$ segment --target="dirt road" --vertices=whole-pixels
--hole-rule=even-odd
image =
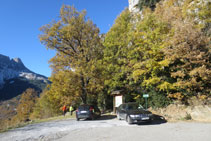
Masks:
[[[35,141],[37,140],[48,141],[54,140],[59,141],[109,141],[120,141],[118,140],[125,141],[134,141],[138,140],[151,141],[157,140],[168,141],[211,141],[211,123],[184,122],[167,123],[163,122],[157,121],[151,123],[151,124],[129,125],[124,121],[120,121],[113,117],[104,117],[100,119],[93,121],[87,120],[77,121],[73,119],[68,119],[64,120],[47,122],[43,123],[29,125],[21,128],[16,129],[0,134],[0,141],[26,141],[30,140]]]

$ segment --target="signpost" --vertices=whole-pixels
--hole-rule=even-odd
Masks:
[[[149,94],[143,94],[143,98],[145,98],[146,103],[145,101],[146,105],[146,110],[147,108],[147,99],[149,96]]]

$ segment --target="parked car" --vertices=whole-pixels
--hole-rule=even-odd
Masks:
[[[100,117],[101,113],[98,107],[96,106],[90,105],[84,104],[86,105],[80,105],[76,111],[76,118],[78,122],[80,119],[91,119],[93,120]]]
[[[150,122],[152,120],[153,116],[153,114],[149,111],[145,110],[141,105],[137,103],[132,102],[130,103],[125,103],[120,105],[117,109],[117,117],[119,120],[123,119],[127,121],[129,124],[143,122]]]

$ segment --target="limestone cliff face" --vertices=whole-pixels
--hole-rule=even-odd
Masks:
[[[138,4],[139,0],[128,0],[129,4],[129,10],[132,12],[139,12],[139,9],[135,6]]]
[[[47,79],[46,77],[35,73],[31,71],[27,68],[25,67],[20,58],[17,58],[11,59],[7,56],[1,55],[0,53],[0,88],[4,83],[4,81],[10,79],[18,77],[23,77],[30,80],[40,80],[47,81]]]

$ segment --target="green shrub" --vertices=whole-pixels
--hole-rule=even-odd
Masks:
[[[171,100],[165,95],[167,94],[156,92],[157,91],[153,91],[149,92],[149,97],[148,99],[149,107],[158,108],[164,107],[168,106],[171,102]]]
[[[185,114],[187,115],[183,118],[186,120],[192,120],[192,118],[190,114],[188,113]]]

